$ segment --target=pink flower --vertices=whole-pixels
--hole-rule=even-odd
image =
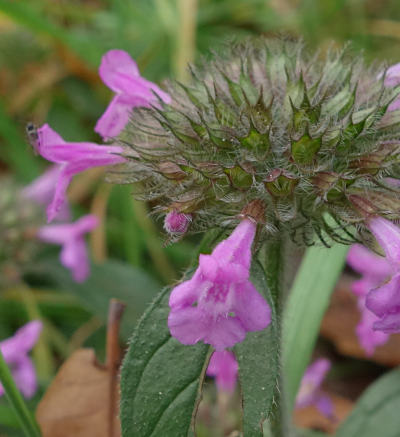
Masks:
[[[381,285],[384,280],[390,277],[392,270],[391,266],[384,257],[376,255],[362,245],[356,244],[351,247],[348,254],[347,261],[351,267],[362,275],[361,279],[352,283],[352,291],[358,296],[358,305],[361,315],[361,319],[356,328],[356,333],[360,343],[368,356],[373,355],[376,346],[384,344],[388,339],[388,335],[382,332],[373,330],[373,325],[379,318],[366,307],[366,295],[373,289]]]
[[[391,269],[391,277],[385,282],[377,288],[369,292],[366,302],[367,307],[379,317],[379,320],[374,323],[374,329],[388,334],[393,333],[400,332],[400,229],[388,220],[381,218],[375,218],[369,221],[369,228],[384,251],[386,256],[386,260]]]
[[[71,270],[74,280],[78,282],[82,282],[89,276],[89,261],[85,242],[84,238],[84,234],[94,229],[98,224],[98,220],[96,216],[92,215],[87,215],[82,217],[74,223],[42,226],[37,233],[38,238],[43,241],[63,245],[60,256],[61,264]]]
[[[217,351],[212,354],[207,370],[207,375],[216,377],[216,383],[218,390],[223,391],[230,393],[234,391],[236,383],[238,370],[238,364],[235,357],[233,353],[225,350],[226,351]]]
[[[320,387],[326,375],[330,371],[331,364],[329,360],[322,358],[320,358],[307,368],[301,382],[299,391],[296,400],[296,408],[302,408],[313,405],[324,415],[329,418],[333,418],[333,405],[331,399],[321,391]]]
[[[90,168],[100,166],[106,166],[115,164],[125,162],[125,158],[119,155],[123,151],[122,147],[116,146],[107,146],[86,142],[73,142],[67,143],[54,131],[45,123],[38,131],[37,151],[41,156],[50,161],[59,165],[59,173],[55,183],[54,195],[47,209],[48,222],[52,221],[57,215],[65,201],[67,187],[74,175]]]
[[[56,183],[59,177],[62,166],[55,164],[46,170],[46,172],[36,179],[29,185],[24,188],[21,192],[22,196],[27,199],[31,199],[39,205],[48,206],[52,200],[55,192]],[[57,219],[61,221],[66,221],[70,219],[70,210],[67,202],[64,202],[57,214]]]
[[[164,229],[170,234],[185,234],[192,220],[191,214],[184,214],[179,212],[175,210],[171,210],[165,217],[164,224]]]
[[[257,226],[249,219],[244,219],[227,239],[221,242],[216,246],[211,255],[200,255],[199,266],[191,279],[180,284],[173,289],[170,298],[169,303],[171,310],[168,320],[168,325],[172,336],[176,338],[183,344],[194,344],[201,340],[220,351],[244,340],[246,332],[262,330],[267,327],[271,319],[270,307],[249,280],[249,272],[251,260],[251,248]]]
[[[9,366],[15,382],[22,393],[26,398],[32,397],[37,389],[37,383],[35,369],[28,353],[36,343],[39,337],[42,327],[42,322],[35,320],[28,323],[16,331],[14,336],[0,342],[0,349],[6,362]],[[0,396],[4,394],[4,388],[0,383]]]
[[[387,87],[394,87],[399,85],[400,83],[400,63],[399,63],[392,66],[387,69],[385,77],[384,84]],[[400,98],[396,98],[389,106],[388,111],[393,111],[399,109],[400,109]]]
[[[99,133],[104,139],[112,138],[118,135],[128,122],[130,113],[133,108],[138,106],[147,107],[158,102],[157,96],[166,103],[170,102],[170,96],[153,83],[141,77],[136,62],[132,59],[128,53],[122,50],[110,50],[103,56],[99,70],[99,74],[104,83],[116,94],[103,115],[98,121],[95,127],[95,131]]]

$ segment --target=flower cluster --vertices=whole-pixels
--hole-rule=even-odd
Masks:
[[[232,226],[243,207],[252,200],[261,199],[266,205],[264,217],[259,218],[261,237],[285,229],[297,243],[312,244],[317,237],[328,245],[332,239],[348,243],[359,239],[366,232],[365,215],[384,215],[390,219],[399,218],[399,189],[388,185],[387,178],[399,178],[400,144],[399,114],[394,110],[399,92],[393,68],[385,74],[382,68],[370,68],[351,52],[329,52],[325,58],[308,54],[300,44],[291,41],[262,39],[227,49],[222,57],[194,69],[191,83],[187,86],[172,82],[167,89],[171,99],[170,103],[161,97],[150,107],[134,108],[130,122],[119,137],[127,161],[120,175],[113,175],[116,181],[137,182],[137,196],[141,199],[157,200],[155,211],[164,214],[174,211],[191,215],[191,229],[200,231],[215,227]]]
[[[54,164],[44,174],[21,191],[21,197],[42,206],[47,207],[47,216],[48,222],[55,220],[62,223],[40,227],[36,235],[42,241],[63,245],[60,257],[62,265],[70,269],[75,280],[82,283],[89,274],[89,263],[84,238],[84,234],[94,229],[98,223],[97,218],[91,215],[85,216],[73,223],[69,222],[71,214],[66,197],[67,189],[74,175],[93,167],[111,166],[127,161],[122,155],[123,147],[116,145],[101,145],[89,142],[67,142],[46,124],[36,130],[33,126],[29,126],[28,132],[31,142],[37,153]],[[100,77],[116,94],[106,111],[96,124],[95,130],[102,135],[105,140],[118,135],[125,126],[133,107],[156,105],[159,98],[168,104],[170,100],[169,96],[152,83],[141,77],[136,64],[125,51],[111,50],[103,56],[99,71]],[[175,234],[184,233],[186,224],[179,222],[179,215],[177,220],[172,217],[170,227],[166,229]]]

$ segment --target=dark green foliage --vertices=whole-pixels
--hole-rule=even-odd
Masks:
[[[257,39],[225,49],[224,54],[192,70],[192,82],[187,87],[177,83],[169,83],[168,90],[173,100],[171,105],[135,110],[131,122],[119,138],[131,159],[122,173],[110,177],[117,182],[137,182],[137,196],[142,199],[157,200],[156,212],[163,213],[171,208],[194,214],[193,230],[201,230],[233,224],[244,206],[254,199],[262,199],[266,206],[264,233],[274,232],[276,220],[281,228],[290,231],[293,240],[302,244],[313,244],[316,236],[326,245],[333,239],[342,242],[353,241],[359,237],[339,238],[334,226],[327,224],[326,216],[333,215],[339,228],[349,227],[353,233],[361,233],[366,214],[381,214],[391,219],[400,218],[399,192],[385,185],[385,177],[400,177],[400,147],[396,140],[400,134],[400,126],[394,113],[387,113],[388,105],[399,95],[399,89],[387,88],[383,85],[382,66],[369,67],[349,50],[327,52],[326,57],[309,55],[301,43],[280,39]],[[357,201],[361,195],[364,203]],[[329,183],[324,179],[330,174]]]
[[[142,318],[131,339],[130,345],[123,364],[121,376],[121,421],[123,437],[154,437],[162,435],[164,437],[187,437],[191,431],[191,423],[199,402],[200,390],[202,385],[209,356],[209,346],[202,344],[188,347],[181,344],[170,335],[167,325],[169,289],[163,290]]]

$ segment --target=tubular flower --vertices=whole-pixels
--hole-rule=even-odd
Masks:
[[[16,331],[15,335],[0,342],[0,349],[6,362],[9,366],[15,382],[22,393],[26,398],[32,397],[36,391],[37,387],[36,373],[32,362],[28,354],[38,340],[42,327],[42,322],[35,320],[28,323]],[[4,395],[4,388],[0,383],[0,395]]]
[[[62,169],[60,165],[55,164],[48,169],[41,176],[36,179],[29,185],[24,188],[21,193],[24,198],[30,199],[40,205],[47,206],[49,205],[53,198],[55,191],[56,184]],[[70,219],[70,210],[67,202],[64,202],[58,212],[56,218],[61,221],[66,221]]]
[[[207,375],[215,377],[218,390],[223,391],[230,393],[234,391],[236,383],[238,370],[238,364],[235,357],[233,353],[225,350],[226,351],[217,351],[212,354],[207,370]]]
[[[388,334],[400,332],[400,228],[386,219],[380,218],[375,218],[369,221],[369,228],[384,251],[386,256],[386,260],[391,269],[391,277],[384,284],[369,292],[366,302],[367,307],[379,317],[379,320],[374,323],[374,329]]]
[[[84,234],[94,229],[98,224],[98,220],[96,216],[92,215],[86,215],[73,223],[65,224],[49,225],[41,227],[38,231],[37,236],[40,240],[50,243],[63,245],[60,256],[61,264],[70,270],[75,281],[82,282],[89,276],[89,261],[85,242],[84,238]]]
[[[380,319],[366,307],[366,297],[369,292],[382,284],[391,274],[393,269],[390,263],[383,257],[376,255],[362,245],[356,244],[351,247],[348,254],[347,259],[348,264],[356,271],[362,275],[361,279],[353,282],[352,289],[358,300],[358,307],[361,314],[361,319],[356,328],[356,333],[360,343],[368,356],[372,355],[376,347],[385,343],[388,339],[388,335],[382,332],[373,330],[373,324]]]
[[[249,280],[249,272],[251,260],[251,248],[256,229],[255,223],[248,219],[244,219],[227,239],[219,243],[214,249],[211,255],[200,255],[199,266],[191,279],[180,284],[173,289],[170,298],[169,303],[171,310],[168,320],[168,325],[172,336],[176,338],[183,344],[194,344],[201,340],[213,346],[218,351],[222,350],[244,340],[246,332],[262,330],[267,327],[271,319],[270,307]]]
[[[314,406],[325,416],[329,418],[333,418],[333,405],[331,399],[321,391],[321,385],[326,375],[330,371],[331,364],[328,359],[321,358],[317,360],[307,368],[301,382],[299,391],[296,400],[296,408],[303,408],[309,406]]]
[[[141,77],[136,62],[130,57],[128,53],[122,50],[111,50],[103,56],[99,70],[99,74],[104,83],[116,94],[109,105],[105,112],[98,121],[95,127],[95,131],[97,132],[105,139],[111,138],[117,136],[127,123],[129,119],[130,111],[136,106],[148,107],[153,104],[157,104],[159,98],[166,103],[170,103],[170,98],[168,94],[164,92],[155,84]]]
[[[36,148],[39,154],[47,160],[59,165],[59,172],[55,184],[54,194],[50,203],[47,209],[47,216],[49,222],[53,220],[59,212],[65,201],[67,187],[74,175],[90,168],[100,166],[107,166],[125,162],[125,158],[119,155],[123,151],[122,147],[116,146],[106,146],[88,142],[66,142],[54,131],[46,124],[37,130],[38,138]]]

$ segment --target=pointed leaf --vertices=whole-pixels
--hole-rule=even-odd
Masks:
[[[396,369],[386,374],[370,386],[362,396],[354,409],[346,421],[341,425],[336,434],[336,437],[375,437],[379,435],[387,437],[395,437],[399,435],[400,425],[400,416],[398,412],[400,408],[400,369]]]
[[[275,389],[278,369],[278,360],[279,341],[277,331],[277,321],[272,299],[271,292],[268,287],[265,274],[260,264],[253,262],[251,273],[251,280],[260,294],[267,300],[271,307],[272,311],[272,317],[271,324],[265,329],[261,331],[248,333],[245,340],[235,346],[235,352],[239,365],[239,373],[243,403],[243,432],[244,437],[262,437],[263,433],[262,428],[264,420],[267,419],[270,413]]]
[[[209,346],[202,344],[191,346],[184,346],[175,339],[171,337],[167,326],[169,289],[165,289],[159,295],[140,321],[131,339],[130,345],[123,364],[121,376],[121,424],[123,437],[187,437],[191,431],[191,422],[198,405],[200,392],[209,358]]]

